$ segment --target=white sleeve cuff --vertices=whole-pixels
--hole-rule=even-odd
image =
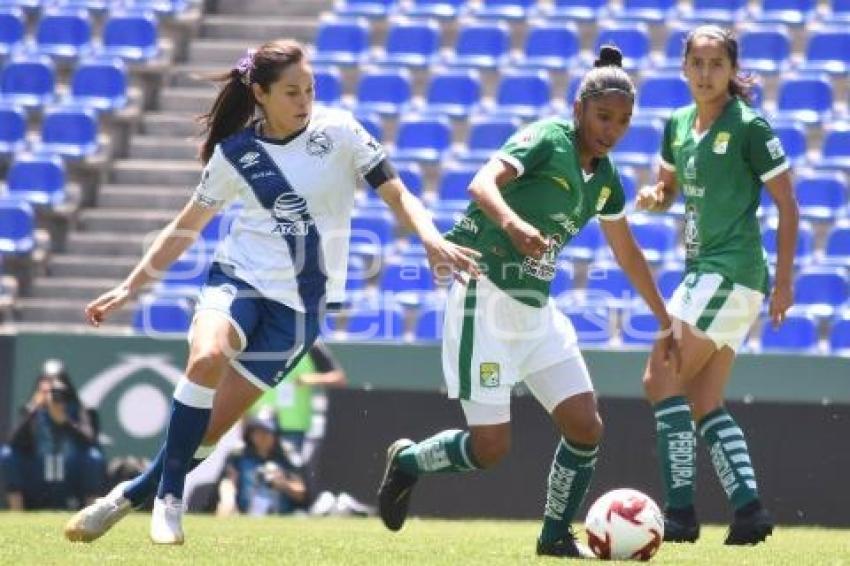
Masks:
[[[765,183],[782,173],[790,168],[790,163],[787,159],[776,167],[766,172],[760,176],[761,181]]]
[[[671,164],[667,162],[664,158],[659,155],[658,160],[660,166],[667,171],[671,172],[675,172],[676,168],[674,164]]]
[[[504,152],[498,152],[496,155],[497,158],[512,166],[516,169],[517,173],[517,177],[523,176],[524,171],[524,167],[522,163],[517,159],[515,157]]]
[[[626,212],[624,207],[619,213],[602,215],[601,213],[597,215],[600,221],[616,221],[625,217]]]

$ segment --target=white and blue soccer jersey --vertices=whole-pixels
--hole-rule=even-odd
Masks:
[[[305,307],[298,279],[304,264],[304,246],[309,247],[314,239],[307,237],[314,225],[320,241],[321,262],[327,276],[325,300],[329,303],[338,303],[344,299],[351,221],[356,187],[364,176],[386,159],[386,151],[347,111],[316,107],[305,131],[285,140],[273,140],[257,136],[255,144],[249,144],[237,156],[226,146],[228,139],[218,145],[203,172],[193,198],[206,206],[221,207],[238,200],[243,205],[229,232],[216,251],[215,262],[232,267],[232,273],[268,297],[303,313]],[[278,191],[275,185],[261,193],[262,177],[279,177],[271,163],[277,166],[290,190]]]

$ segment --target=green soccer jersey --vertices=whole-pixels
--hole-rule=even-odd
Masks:
[[[767,293],[767,268],[756,211],[759,205],[761,185],[789,168],[780,140],[775,136],[769,124],[741,99],[733,97],[709,129],[699,136],[693,130],[696,114],[695,105],[677,109],[667,122],[661,149],[662,167],[674,172],[685,199],[685,219],[684,236],[686,252],[686,271],[715,272],[728,277],[732,282]]]
[[[447,235],[448,240],[476,249],[482,254],[480,261],[481,269],[494,284],[521,302],[541,308],[548,299],[551,282],[555,274],[557,257],[560,251],[594,215],[611,221],[624,215],[625,197],[617,171],[608,157],[598,160],[593,175],[587,176],[580,166],[575,127],[562,119],[553,118],[536,122],[515,133],[498,153],[498,157],[515,168],[519,176],[502,188],[502,194],[507,204],[525,221],[537,228],[551,244],[541,260],[522,255],[512,244],[506,232],[490,220],[475,202],[470,203],[464,216]]]

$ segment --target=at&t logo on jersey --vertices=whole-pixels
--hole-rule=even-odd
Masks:
[[[272,233],[284,236],[306,236],[313,220],[303,219],[307,212],[307,208],[306,203],[302,197],[293,193],[279,195],[274,203],[272,211],[272,216],[278,223],[273,230]]]

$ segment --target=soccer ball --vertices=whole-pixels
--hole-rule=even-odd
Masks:
[[[589,509],[585,523],[589,546],[596,556],[602,559],[615,559],[620,560],[633,559],[647,561],[656,553],[662,542],[664,531],[663,515],[654,501],[646,495],[634,489],[623,488],[610,491],[597,499]]]

